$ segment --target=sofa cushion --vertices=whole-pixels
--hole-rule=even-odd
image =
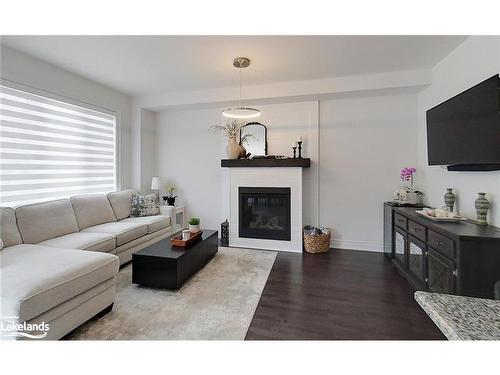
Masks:
[[[112,192],[107,195],[109,201],[113,210],[117,220],[119,220],[130,217],[132,201],[132,197],[136,192],[130,188],[129,190],[125,190],[117,192]]]
[[[116,236],[116,246],[119,246],[142,236],[147,234],[147,225],[138,223],[129,223],[120,221],[122,222],[115,222],[102,224],[90,227],[83,230],[82,232],[99,233],[103,233],[112,234]]]
[[[32,244],[71,233],[78,232],[78,227],[71,203],[68,199],[58,200],[21,206],[16,209],[16,214],[18,226],[20,232],[24,243]]]
[[[99,233],[92,233],[78,232],[58,237],[38,243],[39,245],[43,245],[51,247],[67,249],[76,249],[103,252],[109,252],[114,250],[116,246],[116,238],[113,234]]]
[[[152,194],[144,195],[134,194],[132,198],[131,217],[140,217],[157,215],[160,213],[160,209],[157,194]]]
[[[105,195],[88,194],[90,195],[84,195],[74,196],[70,198],[71,203],[73,207],[80,231],[89,227],[109,222],[115,222],[116,218],[112,209],[110,203]]]
[[[147,229],[148,233],[152,233],[170,226],[171,220],[169,216],[163,215],[155,215],[157,216],[134,217],[124,219],[119,222],[126,222],[143,224],[147,225]]]
[[[45,246],[20,244],[6,248],[2,251],[1,277],[2,281],[1,296],[3,301],[9,301],[6,305],[11,314],[18,316],[20,321],[27,321],[115,276],[118,272],[119,266],[119,259],[115,255],[96,252],[53,248]]]
[[[11,208],[6,207],[2,207],[0,210],[0,237],[3,243],[3,246],[11,246],[16,245],[22,243],[22,239],[16,221],[15,210]]]

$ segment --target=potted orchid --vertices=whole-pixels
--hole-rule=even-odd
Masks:
[[[408,167],[401,169],[400,176],[401,180],[404,181],[410,182],[410,186],[407,188],[410,190],[414,189],[413,188],[413,174],[416,172],[416,168],[412,167],[408,168]]]
[[[409,186],[404,186],[404,194],[399,194],[401,195],[407,199],[401,199],[409,203],[416,204],[421,202],[423,194],[422,192],[414,189],[414,175],[416,172],[416,168],[412,167],[406,167],[401,170],[400,175],[401,180],[405,182],[409,182]]]

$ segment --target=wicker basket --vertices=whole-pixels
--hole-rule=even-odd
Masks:
[[[330,245],[330,240],[331,236],[329,232],[325,234],[320,234],[314,235],[303,233],[304,241],[304,248],[306,252],[315,254],[316,253],[324,253],[329,251]]]

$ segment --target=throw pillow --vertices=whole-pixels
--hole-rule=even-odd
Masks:
[[[131,217],[136,217],[151,216],[158,215],[160,212],[158,198],[156,194],[152,194],[144,195],[134,194],[132,198]]]

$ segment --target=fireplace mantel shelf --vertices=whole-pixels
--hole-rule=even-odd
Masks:
[[[229,159],[221,159],[221,167],[229,167],[227,168],[236,167],[293,167],[310,168],[310,158],[290,158],[288,159],[237,159],[233,160]]]

